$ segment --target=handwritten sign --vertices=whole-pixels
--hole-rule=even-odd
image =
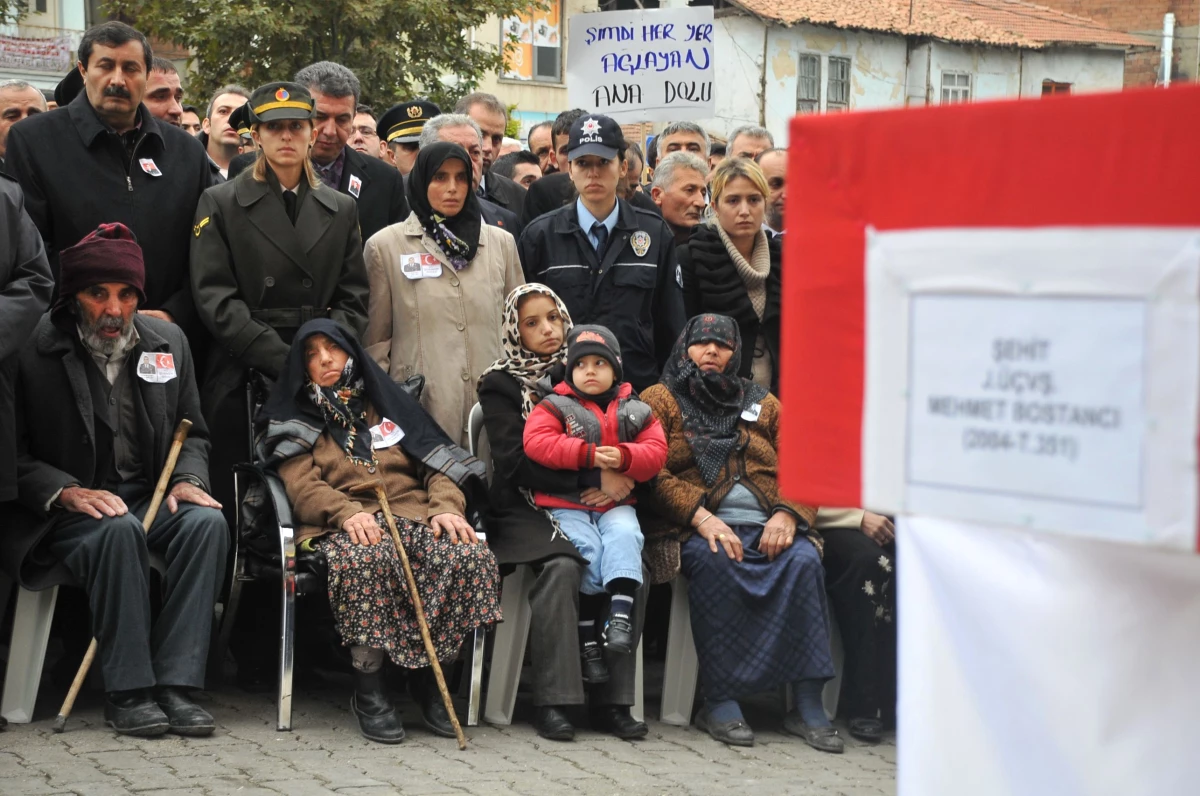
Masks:
[[[714,115],[714,38],[713,7],[604,12],[574,15],[569,21],[567,80],[570,105],[607,115],[622,123],[710,118]]]
[[[921,295],[912,299],[908,471],[908,483],[952,490],[1138,510],[1142,505],[1145,303],[1138,300]]]

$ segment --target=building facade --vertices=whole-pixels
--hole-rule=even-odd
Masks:
[[[29,11],[15,24],[0,26],[0,82],[8,80],[23,80],[49,94],[72,65],[79,40],[89,23],[89,4],[84,0],[30,0]]]

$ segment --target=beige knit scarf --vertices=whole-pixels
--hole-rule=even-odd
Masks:
[[[770,255],[768,242],[765,232],[761,230],[757,233],[750,261],[743,257],[719,223],[714,223],[724,245],[735,266],[738,273],[746,287],[752,307],[761,322],[764,314],[767,300],[766,282],[770,271]]]

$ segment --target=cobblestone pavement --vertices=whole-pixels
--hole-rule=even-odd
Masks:
[[[103,725],[99,693],[85,694],[62,735],[51,730],[55,694],[46,694],[39,702],[38,721],[0,731],[0,793],[4,796],[67,794],[98,796],[132,793],[148,796],[225,796],[428,794],[827,794],[831,796],[892,796],[895,792],[895,743],[868,746],[849,740],[844,756],[821,753],[778,731],[779,715],[765,698],[746,707],[747,720],[755,727],[758,743],[748,750],[726,747],[693,728],[684,729],[652,721],[648,739],[630,743],[581,728],[574,743],[556,743],[539,738],[527,721],[532,708],[524,697],[512,727],[468,727],[469,749],[460,752],[454,741],[433,736],[419,726],[414,704],[402,702],[408,738],[399,746],[387,747],[364,740],[351,725],[348,686],[300,694],[295,701],[294,732],[274,730],[274,707],[268,696],[247,694],[232,687],[196,697],[217,717],[218,729],[211,738],[121,738]],[[650,714],[658,708],[651,695]]]

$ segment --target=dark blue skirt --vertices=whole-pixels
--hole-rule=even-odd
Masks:
[[[734,526],[745,548],[741,564],[729,558],[722,548],[715,555],[698,533],[684,541],[681,551],[682,573],[688,578],[690,615],[699,663],[699,674],[705,698],[716,701],[741,698],[803,679],[831,679],[834,675],[828,632],[823,570],[819,554],[808,539],[801,536],[771,563],[757,548],[763,529],[755,526]]]

